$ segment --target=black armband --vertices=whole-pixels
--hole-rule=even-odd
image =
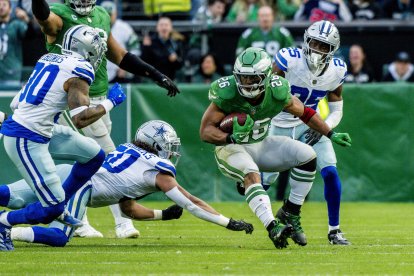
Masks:
[[[331,137],[335,132],[332,130],[330,130],[327,134],[326,136],[330,139]]]
[[[229,144],[234,144],[235,142],[232,135],[230,134],[229,133],[226,137],[226,143]]]
[[[119,65],[120,68],[125,70],[136,75],[149,77],[153,80],[158,82],[162,82],[164,77],[165,76],[156,69],[154,67],[147,63],[137,56],[128,52],[127,52],[123,58]]]
[[[48,3],[44,0],[32,0],[32,12],[35,17],[40,21],[46,21],[50,14],[50,9]]]

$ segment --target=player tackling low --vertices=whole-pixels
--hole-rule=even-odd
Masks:
[[[252,47],[245,50],[237,57],[234,67],[233,76],[223,77],[212,83],[209,93],[209,98],[212,102],[204,113],[201,123],[200,132],[202,140],[217,145],[215,149],[215,157],[219,168],[224,175],[243,182],[245,190],[245,198],[251,209],[269,232],[269,236],[276,248],[283,248],[288,245],[287,238],[291,237],[298,245],[306,245],[307,241],[302,228],[299,214],[305,198],[311,188],[315,176],[316,166],[316,153],[310,146],[283,136],[267,136],[271,119],[283,110],[298,117],[311,128],[316,130],[329,138],[334,142],[343,146],[351,146],[350,136],[346,133],[335,133],[320,117],[314,109],[304,106],[301,101],[290,93],[290,86],[287,80],[272,73],[272,60],[264,50]],[[267,172],[282,171],[292,168],[290,179],[291,190],[288,200],[282,208],[291,218],[286,226],[273,216],[270,200],[261,183],[260,171]],[[217,127],[226,115],[234,112],[240,112],[248,114],[246,121],[242,126],[238,123],[236,117],[233,121],[233,133],[225,133]]]
[[[180,218],[182,211],[182,207],[198,218],[217,224],[233,231],[244,231],[248,234],[252,233],[253,227],[250,223],[230,219],[220,214],[210,206],[202,200],[192,195],[179,185],[176,179],[176,165],[180,156],[180,139],[172,126],[163,121],[153,120],[142,125],[137,131],[135,139],[132,143],[123,144],[108,155],[99,171],[83,186],[75,193],[67,205],[69,213],[76,218],[82,218],[86,206],[93,207],[100,207],[118,203],[124,215],[130,218],[140,220],[166,220]],[[73,229],[59,222],[54,222],[48,227],[23,227],[13,229],[12,236],[14,240],[47,244],[53,246],[64,246],[69,240],[73,233]],[[22,180],[9,185],[4,185],[0,192],[8,208],[20,208],[37,199],[25,181]],[[174,205],[164,210],[151,210],[140,205],[135,201],[152,193],[160,191],[164,192],[166,196],[181,207]],[[59,166],[59,175],[63,181],[67,178],[70,171],[71,165]]]

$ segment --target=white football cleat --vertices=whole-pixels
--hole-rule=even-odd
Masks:
[[[116,225],[115,230],[117,239],[118,238],[124,238],[122,239],[129,238],[138,238],[140,235],[140,233],[133,225],[131,221],[127,222]]]
[[[84,225],[76,229],[74,233],[74,237],[91,238],[103,238],[103,234],[95,229],[88,223],[84,223]]]

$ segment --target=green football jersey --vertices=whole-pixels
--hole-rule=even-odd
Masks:
[[[109,36],[111,27],[110,26],[110,18],[107,12],[101,7],[97,5],[91,13],[91,14],[84,16],[78,14],[65,4],[55,3],[50,6],[51,11],[62,18],[63,24],[62,30],[58,34],[55,41],[51,44],[46,41],[46,47],[49,52],[61,54],[61,48],[57,45],[61,45],[63,41],[63,37],[66,31],[73,26],[82,24],[101,29]],[[108,88],[107,61],[106,56],[95,73],[95,79],[90,88],[90,92],[89,93],[90,97],[95,97],[106,96]]]
[[[243,32],[238,42],[236,53],[238,55],[244,50],[249,47],[255,47],[264,49],[268,54],[272,57],[276,55],[280,49],[294,46],[294,42],[293,38],[290,33],[286,28],[282,27],[278,27],[274,26],[270,31],[266,33],[262,31],[259,27],[250,28]]]
[[[239,94],[236,82],[233,76],[222,77],[211,84],[209,92],[209,100],[216,104],[217,106],[227,114],[237,112],[249,114],[255,122],[252,133],[241,143],[255,143],[264,139],[268,132],[270,124],[272,118],[283,110],[286,105],[291,99],[290,86],[288,81],[282,77],[272,74],[265,84],[264,97],[260,104],[254,105],[250,104],[245,98]]]

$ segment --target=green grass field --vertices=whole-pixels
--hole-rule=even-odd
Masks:
[[[90,209],[88,215],[92,224],[107,237],[102,239],[88,239],[74,238],[65,248],[55,248],[16,242],[14,252],[0,253],[1,274],[162,274],[166,275],[181,274],[203,274],[286,275],[345,274],[352,275],[361,274],[382,275],[387,274],[414,275],[414,204],[386,203],[342,203],[342,229],[353,245],[346,247],[332,246],[327,241],[327,220],[325,203],[305,202],[302,223],[308,238],[308,246],[300,247],[290,242],[289,248],[282,250],[275,249],[264,228],[244,202],[236,203],[215,203],[211,205],[224,214],[236,218],[243,218],[254,224],[255,230],[252,235],[229,231],[223,228],[198,219],[185,212],[180,220],[165,222],[134,222],[142,236],[133,240],[121,240],[114,238],[113,220],[108,208]],[[168,206],[168,202],[152,202],[144,204],[158,209]],[[280,203],[273,203],[275,212]]]

